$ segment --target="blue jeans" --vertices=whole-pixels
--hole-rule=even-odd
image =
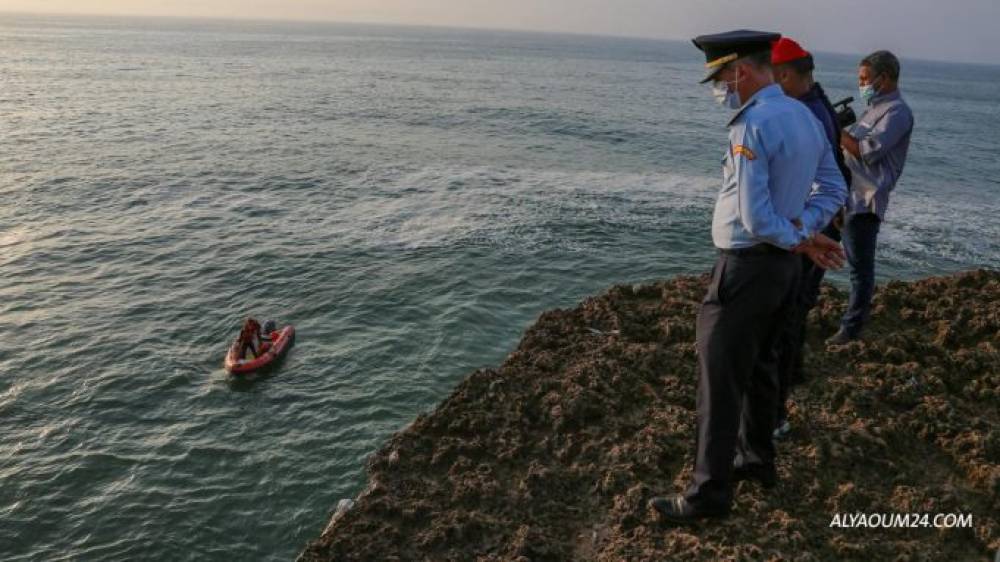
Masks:
[[[875,287],[875,261],[876,243],[881,221],[873,212],[846,216],[843,231],[843,245],[850,268],[851,291],[847,310],[841,321],[841,326],[850,337],[858,337],[870,317],[872,299]]]

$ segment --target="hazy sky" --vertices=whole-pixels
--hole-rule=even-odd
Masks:
[[[1000,32],[1000,0],[533,0],[0,0],[0,11],[147,15],[240,18],[324,20],[572,32],[674,39],[686,39],[698,34],[744,27],[777,31],[800,40],[808,50],[865,54],[877,48],[887,48],[907,57],[1000,64]]]

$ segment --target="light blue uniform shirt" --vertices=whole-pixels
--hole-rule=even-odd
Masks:
[[[724,249],[746,248],[763,242],[789,250],[826,226],[847,198],[847,188],[821,124],[804,104],[784,95],[779,85],[770,85],[760,90],[749,99],[729,123],[729,148],[723,160],[724,182],[715,207],[712,230],[714,246]],[[793,225],[792,219],[801,220],[802,229]]]
[[[880,219],[884,219],[889,201],[889,196],[902,174],[914,125],[914,118],[911,110],[897,91],[875,97],[868,108],[858,121],[848,129],[848,133],[859,141],[860,159],[845,151],[845,159],[854,177],[846,207],[849,214],[875,213]]]

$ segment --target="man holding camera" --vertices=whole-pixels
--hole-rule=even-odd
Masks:
[[[773,45],[771,58],[775,79],[786,95],[803,103],[822,125],[839,169],[848,187],[851,181],[851,173],[839,148],[841,132],[836,111],[820,85],[813,78],[814,63],[812,55],[791,38],[783,37]],[[786,403],[791,386],[805,381],[803,351],[808,313],[816,305],[825,269],[817,265],[806,256],[802,256],[800,281],[790,317],[784,322],[782,334],[778,342],[779,354],[778,368],[779,400],[778,425],[774,432],[776,438],[784,437],[790,430],[787,413]],[[841,239],[839,227],[832,221],[821,232],[838,243]]]
[[[840,330],[826,341],[832,345],[842,345],[859,338],[870,316],[871,302],[875,286],[875,255],[877,235],[888,206],[889,196],[901,176],[908,151],[914,121],[913,114],[898,90],[900,67],[898,59],[889,51],[876,51],[860,61],[858,76],[861,100],[869,106],[857,123],[845,130],[840,142],[853,177],[847,203],[843,234],[844,247],[850,267],[851,292],[847,310],[842,319]]]

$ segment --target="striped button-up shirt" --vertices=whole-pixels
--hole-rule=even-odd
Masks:
[[[875,213],[880,219],[884,219],[889,200],[889,195],[902,175],[914,122],[913,113],[897,91],[873,98],[869,107],[857,122],[848,129],[848,133],[859,142],[860,159],[845,151],[846,162],[852,173],[852,181],[847,207],[848,214]]]

